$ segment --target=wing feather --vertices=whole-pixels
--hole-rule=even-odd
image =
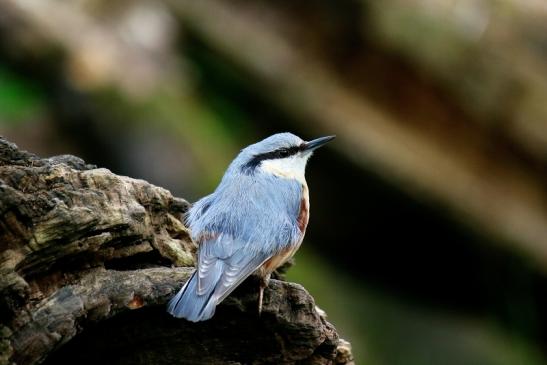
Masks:
[[[261,255],[246,261],[243,266],[236,265],[232,266],[228,264],[228,268],[225,272],[221,279],[221,284],[215,295],[218,297],[217,302],[218,304],[222,301],[249,276],[259,268],[261,267],[264,262],[268,260],[271,256]]]
[[[201,243],[198,263],[197,276],[198,281],[197,290],[197,295],[211,295],[211,300],[213,300],[218,304],[223,300],[243,281],[254,272],[266,261],[271,257],[271,254],[253,250],[249,250],[249,245],[243,243],[229,235],[223,234]]]
[[[197,295],[203,295],[209,293],[214,289],[222,275],[224,270],[224,265],[221,259],[209,256],[209,257],[201,259],[197,269],[198,276]]]

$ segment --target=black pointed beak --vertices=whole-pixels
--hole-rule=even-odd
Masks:
[[[304,151],[313,151],[318,148],[322,146],[332,140],[337,136],[333,135],[330,135],[332,136],[327,136],[318,138],[308,142],[305,142],[303,148]]]

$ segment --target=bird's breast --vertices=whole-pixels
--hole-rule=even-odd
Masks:
[[[262,277],[272,272],[289,260],[296,252],[300,246],[302,242],[309,219],[309,211],[310,207],[309,202],[309,192],[306,184],[302,184],[302,193],[299,213],[297,219],[297,225],[301,233],[295,242],[279,252],[264,263],[260,270]]]

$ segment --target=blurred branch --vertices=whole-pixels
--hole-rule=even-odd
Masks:
[[[547,39],[547,7],[544,2],[531,0],[481,1],[411,1],[392,0],[381,2],[363,0],[369,13],[370,27],[374,29],[377,42],[395,51],[431,77],[440,80],[461,105],[487,128],[495,129],[497,134],[502,135],[528,154],[545,164],[547,159],[547,105],[544,101],[547,90],[547,68],[545,46]]]
[[[220,122],[193,91],[191,79],[184,68],[184,62],[175,53],[178,23],[162,2],[138,1],[120,6],[99,1],[67,2],[50,1],[8,1],[0,3],[0,46],[10,60],[23,64],[31,62],[33,68],[44,68],[38,72],[52,73],[72,91],[85,94],[105,116],[122,115],[122,120],[132,127],[136,125],[153,123],[170,131],[188,147],[199,164],[201,181],[207,181],[211,186],[204,187],[204,191],[210,190],[230,160],[229,156],[237,151],[236,145],[227,136]],[[111,127],[105,122],[104,129]]]

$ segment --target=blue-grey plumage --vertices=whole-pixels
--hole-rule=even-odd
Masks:
[[[223,300],[248,276],[256,272],[267,282],[271,273],[292,256],[302,242],[308,220],[309,205],[308,190],[304,175],[306,163],[314,150],[335,137],[329,136],[306,142],[291,133],[280,133],[269,137],[242,150],[229,166],[216,190],[192,205],[187,217],[187,223],[192,233],[192,239],[199,244],[196,271],[184,286],[170,301],[167,309],[173,316],[193,321],[203,321],[212,317],[218,304]],[[263,286],[259,294],[259,312],[261,308]]]

